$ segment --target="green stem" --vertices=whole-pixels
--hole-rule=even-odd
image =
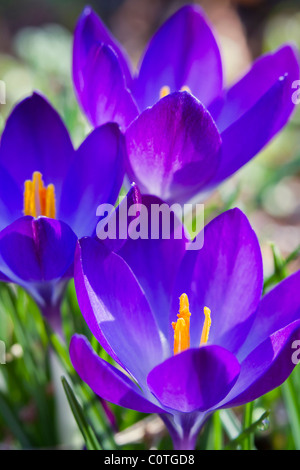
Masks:
[[[213,429],[214,435],[213,433],[214,439],[214,450],[221,450],[223,446],[223,445],[222,424],[220,416],[219,411],[216,411],[213,415]]]
[[[243,430],[250,428],[252,424],[253,414],[254,402],[251,402],[245,405],[245,407],[243,421]],[[254,434],[252,433],[248,433],[245,438],[242,445],[243,450],[253,450],[254,448]]]
[[[298,402],[298,397],[294,387],[294,384],[290,376],[282,386],[281,389],[285,405],[288,415],[295,447],[296,450],[300,450],[300,414]]]

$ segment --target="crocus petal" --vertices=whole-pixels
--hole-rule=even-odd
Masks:
[[[114,205],[121,188],[124,176],[125,147],[124,138],[116,124],[110,123],[96,129],[89,135],[76,152],[74,160],[64,181],[58,214],[59,217],[70,225],[79,238],[84,235],[92,235],[97,223],[96,211],[98,206],[102,203],[110,204]]]
[[[300,270],[280,283],[264,296],[259,305],[254,322],[247,338],[238,354],[238,359],[243,360],[253,350],[275,332],[285,327],[296,320],[300,319],[300,300],[299,296],[300,276]]]
[[[70,345],[70,357],[73,365],[82,380],[98,395],[102,398],[108,401],[126,408],[133,409],[140,412],[147,413],[159,413],[164,411],[144,398],[139,388],[127,376],[107,362],[100,358],[93,350],[90,344],[84,336],[76,335],[72,337]]]
[[[129,239],[119,253],[125,260],[133,271],[146,295],[157,323],[165,337],[168,337],[170,303],[175,277],[185,251],[187,241],[182,224],[175,215],[173,224],[172,214],[170,207],[161,200],[153,196],[143,196],[142,202],[147,211],[147,226],[146,233],[147,239],[140,238],[136,239]],[[171,220],[170,227],[170,234],[164,234],[169,238],[163,238],[161,231],[153,231],[152,235],[150,230],[155,228],[155,223],[153,213],[154,205],[161,208],[163,215],[162,220],[167,223]]]
[[[1,272],[0,273],[0,281],[3,282],[11,282],[9,278]]]
[[[75,285],[80,308],[87,323],[94,335],[111,356],[121,364],[134,376],[138,383],[142,384],[148,372],[162,360],[162,345],[154,318],[145,296],[132,272],[124,260],[117,255],[109,252],[99,241],[91,238],[82,238],[79,243],[75,258]]]
[[[290,94],[290,98],[286,104],[286,111],[289,115],[294,107],[292,100],[292,86],[293,81],[299,78],[299,55],[293,47],[286,45],[277,50],[276,52],[267,54],[261,57],[254,63],[249,72],[245,75],[225,93],[225,96],[222,104],[219,108],[213,105],[210,109],[220,131],[222,132],[249,110],[259,99],[263,97],[278,80],[286,75]]]
[[[139,214],[130,216],[127,212],[131,206],[139,207],[142,201],[141,194],[137,186],[134,182],[126,195],[126,196],[122,198],[116,208],[110,213],[98,222],[96,232],[97,237],[99,238],[110,251],[118,252],[131,236],[132,226],[133,220],[137,218]],[[110,223],[115,224],[116,229],[115,238],[108,238],[107,229]]]
[[[170,321],[176,321],[176,314],[178,307],[178,297],[185,292],[188,296],[190,302],[191,320],[191,344],[194,348],[199,345],[204,321],[203,310],[205,306],[211,309],[212,322],[209,337],[209,344],[219,344],[232,352],[236,352],[245,339],[254,320],[253,316],[259,303],[262,291],[263,281],[262,260],[258,240],[245,215],[238,209],[233,209],[222,214],[209,223],[204,229],[204,245],[202,249],[197,251],[187,251],[180,268],[176,286]]]
[[[8,171],[0,164],[0,230],[1,230],[15,220],[23,215],[23,192],[19,185],[15,181]]]
[[[232,174],[245,164],[259,152],[275,135],[286,123],[295,106],[292,100],[292,82],[299,77],[299,63],[293,50],[289,47],[284,47],[275,54],[267,56],[257,62],[249,73],[237,84],[229,90],[222,110],[218,117],[210,108],[222,138],[222,150],[220,164],[216,174],[210,183],[210,186],[215,186]]]
[[[44,177],[44,181],[46,185],[53,183],[55,186],[56,197],[59,198],[61,185],[74,155],[73,147],[67,130],[58,114],[46,100],[35,92],[31,97],[27,98],[17,105],[12,112],[9,117],[2,135],[0,149],[0,163],[13,177],[18,186],[23,189],[25,180],[31,179],[34,171],[40,171]],[[19,209],[22,211],[22,201]]]
[[[65,223],[52,219],[48,219],[43,217],[36,219],[29,217],[24,217],[17,220],[0,232],[0,271],[12,281],[26,288],[39,302],[43,291],[47,290],[43,284],[59,281],[68,273],[73,263],[76,241],[76,236],[69,227]]]
[[[256,399],[282,384],[291,373],[296,364],[292,361],[292,356],[294,349],[292,348],[294,341],[299,341],[300,337],[300,320],[297,320],[284,328],[274,333],[249,354],[241,364],[241,370],[240,375],[235,385],[223,402],[217,407],[227,407],[238,406]]]
[[[138,110],[134,100],[130,92],[126,87],[125,79],[118,59],[113,49],[105,44],[101,43],[95,43],[89,52],[86,65],[82,71],[82,85],[77,94],[80,103],[87,117],[93,126],[98,126],[111,121],[119,124],[123,130],[125,129],[138,114]]]
[[[35,219],[28,217],[21,217],[0,232],[0,240],[1,268],[2,272],[12,273],[21,280],[28,281],[48,281],[62,277],[69,268],[73,261],[76,243],[76,236],[66,223],[55,220],[42,217]]]
[[[124,51],[116,40],[110,33],[100,19],[88,5],[83,11],[77,23],[74,34],[73,55],[73,79],[77,92],[80,92],[84,78],[83,70],[85,68],[89,53],[95,43],[104,43],[111,46],[115,51],[128,84],[131,82],[131,76],[129,64],[129,61]]]
[[[178,91],[186,85],[196,97],[207,106],[222,92],[222,66],[220,54],[216,41],[210,28],[200,9],[192,6],[184,6],[165,22],[151,40],[149,44],[141,64],[139,75],[133,86],[133,93],[141,109],[151,106],[158,101],[161,89],[165,86],[169,87],[171,92]]]
[[[130,176],[138,185],[142,192],[155,195],[167,202],[175,201],[180,202],[186,201],[196,194],[215,173],[219,160],[219,151],[221,143],[220,136],[210,115],[202,105],[187,92],[178,92],[167,96],[151,108],[144,111],[130,126],[126,132],[126,136],[129,164],[128,172]]]
[[[205,346],[200,348],[187,350],[179,354],[169,358],[150,372],[147,379],[150,390],[163,405],[169,408],[185,413],[197,410],[202,411],[206,411],[228,394],[236,381],[240,371],[240,366],[234,355],[225,349],[218,346]]]

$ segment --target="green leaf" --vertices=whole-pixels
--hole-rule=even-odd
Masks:
[[[91,426],[87,421],[83,410],[65,377],[62,377],[62,383],[69,403],[73,414],[79,428],[81,432],[85,442],[88,450],[100,450],[102,449],[98,440]]]
[[[263,426],[264,426],[264,422],[269,416],[269,411],[265,411],[258,420],[254,422],[246,429],[245,429],[234,439],[225,447],[225,450],[232,450],[237,448],[237,447],[242,445],[245,440],[259,428]]]
[[[15,412],[2,392],[0,392],[0,414],[1,416],[12,433],[19,442],[23,448],[29,449],[32,447],[28,438],[26,434],[23,429],[22,425],[19,420]]]
[[[274,267],[275,269],[272,275],[265,279],[264,284],[264,293],[271,287],[275,285],[285,278],[288,274],[287,269],[286,269],[291,262],[297,259],[300,255],[300,244],[286,259],[282,259],[277,247],[273,244],[271,244],[272,254],[273,252]]]
[[[222,423],[225,430],[227,434],[230,439],[234,439],[240,434],[241,430],[240,422],[239,421],[232,410],[230,409],[221,409],[219,412]]]
[[[291,427],[292,435],[295,447],[296,450],[300,450],[300,416],[299,397],[293,382],[292,377],[289,377],[281,387],[281,391],[283,396],[283,398],[289,419],[289,422]]]
[[[253,412],[254,402],[250,402],[245,405],[244,415],[243,420],[243,429],[248,429],[252,426]],[[254,437],[253,433],[249,433],[244,440],[242,445],[242,449],[245,450],[250,450],[254,449]]]
[[[223,445],[222,422],[220,417],[220,413],[221,412],[217,411],[213,414],[213,428],[214,446],[214,450],[221,450],[223,446]]]

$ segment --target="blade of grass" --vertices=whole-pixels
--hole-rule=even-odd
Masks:
[[[99,399],[95,395],[78,377],[74,370],[70,360],[68,349],[66,345],[57,334],[55,334],[45,320],[45,327],[50,343],[54,350],[59,360],[72,381],[73,384],[76,388],[77,393],[80,395],[84,408],[91,419],[99,435],[103,436],[103,445],[112,449],[116,449],[117,447],[114,440],[112,430],[107,422],[107,418]]]
[[[228,409],[223,409],[219,411],[221,421],[224,428],[227,434],[230,439],[234,439],[240,434],[241,430],[240,422],[239,421],[232,410]]]
[[[243,430],[247,429],[251,429],[250,428],[252,424],[253,414],[254,402],[251,402],[246,404],[244,409],[243,426]],[[253,433],[248,433],[245,438],[242,444],[242,449],[245,450],[252,450],[254,447],[254,437]]]
[[[69,403],[75,419],[84,439],[88,450],[101,450],[102,448],[92,428],[86,419],[83,410],[65,377],[62,377],[62,383]]]
[[[291,377],[289,377],[281,387],[281,390],[283,398],[289,419],[289,422],[291,427],[291,431],[295,447],[296,450],[300,450],[300,419],[299,398],[297,394]]]
[[[272,275],[265,279],[264,284],[264,294],[268,288],[271,287],[279,282],[286,277],[286,269],[291,262],[297,259],[300,255],[300,244],[287,258],[278,263],[278,253],[277,253],[273,251],[273,252],[275,271]]]
[[[263,425],[263,421],[267,419],[269,415],[269,411],[265,411],[257,421],[253,422],[249,428],[245,429],[234,439],[225,447],[225,450],[230,450],[235,449],[239,446],[242,446],[243,443],[248,436],[250,434],[254,433],[257,429],[259,426]]]
[[[22,426],[13,409],[8,402],[4,394],[0,391],[0,414],[6,424],[14,436],[19,442],[22,448],[29,449],[32,447],[30,442],[25,432],[22,427]]]
[[[214,450],[221,450],[223,446],[223,442],[222,423],[219,411],[216,411],[213,415],[213,420],[214,440]]]

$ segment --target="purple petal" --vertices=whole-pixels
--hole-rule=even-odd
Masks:
[[[246,340],[238,354],[240,360],[244,359],[248,354],[275,332],[285,327],[296,320],[300,319],[300,298],[299,294],[300,278],[300,270],[298,272],[290,276],[279,284],[263,297],[260,303],[256,314],[255,319],[249,334]]]
[[[0,273],[0,281],[3,282],[11,282],[11,280],[5,275],[1,272]]]
[[[123,130],[127,127],[138,114],[138,110],[136,105],[130,92],[127,88],[120,64],[115,52],[111,47],[101,43],[95,43],[91,48],[88,55],[85,66],[82,71],[82,81],[81,86],[77,93],[79,101],[87,117],[93,126],[98,126],[111,121],[119,124]]]
[[[226,398],[218,407],[227,407],[238,406],[256,399],[282,384],[291,373],[296,364],[292,361],[292,354],[294,353],[293,344],[294,341],[299,341],[300,337],[300,320],[297,320],[284,328],[274,333],[247,356],[241,364],[241,373],[234,387]]]
[[[31,97],[27,98],[15,107],[8,119],[4,130],[2,136],[0,148],[0,163],[13,177],[20,189],[19,192],[23,190],[25,180],[31,179],[34,171],[41,171],[46,185],[52,183],[55,185],[56,197],[59,198],[62,181],[66,174],[74,155],[73,147],[68,133],[60,117],[48,102],[41,96],[35,92]],[[23,203],[20,199],[20,217],[22,214]]]
[[[84,80],[84,71],[90,50],[94,45],[96,43],[104,43],[111,46],[115,52],[121,65],[122,71],[129,85],[131,81],[131,75],[129,65],[129,61],[126,54],[116,40],[110,33],[100,19],[90,7],[86,7],[83,11],[77,23],[74,34],[73,55],[73,78],[76,90],[78,93],[82,88],[82,83]]]
[[[222,66],[220,54],[215,38],[201,10],[193,6],[184,6],[165,22],[151,40],[149,44],[141,64],[139,75],[133,86],[133,92],[141,109],[151,106],[159,100],[161,87],[168,86],[171,92],[179,91],[183,86],[188,86],[194,96],[207,106],[222,92]]]
[[[187,92],[178,92],[167,96],[151,108],[143,112],[130,126],[126,132],[126,138],[129,162],[128,172],[131,177],[138,185],[142,192],[155,195],[167,202],[174,201],[178,202],[185,201],[195,195],[214,174],[219,162],[219,151],[221,143],[220,137],[211,116],[201,104]]]
[[[63,184],[61,199],[59,209],[59,217],[68,223],[79,237],[86,235],[92,235],[95,229],[97,222],[96,211],[99,204],[105,203],[114,205],[121,188],[124,176],[125,145],[124,138],[116,124],[110,123],[95,129],[87,138],[76,152],[74,160]]]
[[[101,219],[98,223],[96,233],[98,237],[110,251],[118,252],[130,237],[130,234],[133,220],[139,216],[137,215],[130,216],[128,213],[129,208],[134,205],[138,208],[142,202],[140,191],[134,182],[126,195],[112,212],[108,216]],[[111,222],[113,218],[116,224],[116,238],[109,238],[107,232],[107,228]]]
[[[0,271],[7,279],[22,286],[31,294],[41,307],[57,304],[61,297],[65,284],[66,279],[72,276],[72,270],[76,241],[76,236],[66,224],[52,219],[42,218],[34,219],[30,217],[24,217],[17,220],[0,232]]]
[[[125,260],[133,271],[146,295],[157,323],[165,337],[167,337],[170,325],[169,322],[169,315],[171,296],[174,284],[175,277],[185,251],[187,240],[181,222],[175,217],[174,223],[171,222],[170,235],[167,239],[163,239],[161,231],[154,232],[151,237],[151,231],[154,227],[154,220],[151,221],[151,211],[155,206],[163,208],[164,214],[163,221],[171,220],[172,222],[170,207],[157,198],[152,196],[144,196],[142,200],[143,205],[147,208],[148,214],[147,223],[148,227],[147,234],[147,239],[129,239],[119,253]],[[156,240],[153,235],[157,236]]]
[[[267,54],[258,59],[253,65],[250,71],[239,81],[228,90],[225,95],[223,104],[218,110],[214,110],[212,105],[212,114],[216,121],[218,128],[221,132],[227,128],[234,122],[239,119],[248,111],[277,83],[279,78],[286,76],[289,87],[290,100],[286,103],[287,107],[286,111],[290,114],[294,107],[291,99],[293,91],[291,86],[294,80],[299,79],[299,55],[293,47],[286,45],[277,50],[276,52]]]
[[[299,77],[299,64],[293,49],[287,46],[272,55],[266,56],[258,61],[244,78],[228,91],[224,104],[218,115],[211,109],[222,138],[222,149],[220,165],[217,172],[210,185],[215,186],[239,169],[258,153],[287,122],[295,106],[292,100],[292,82]]]
[[[55,280],[63,277],[73,263],[76,241],[76,236],[69,227],[65,223],[52,219],[41,217],[37,219],[27,216],[17,220],[0,232],[0,261],[1,271],[13,280],[18,278],[20,282],[34,282]]]
[[[21,188],[15,181],[8,171],[0,164],[0,230],[1,230],[15,220],[23,215],[23,187],[21,191]]]
[[[233,209],[222,214],[216,218],[204,228],[204,247],[198,251],[187,251],[180,268],[176,286],[170,322],[176,320],[176,315],[178,308],[178,297],[184,292],[189,296],[191,316],[191,345],[195,347],[199,346],[204,320],[203,307],[208,307],[211,311],[212,322],[209,337],[209,344],[218,344],[235,353],[246,338],[254,318],[253,316],[259,303],[262,291],[263,282],[262,261],[258,240],[245,215],[239,209]]]
[[[75,283],[79,305],[85,319],[93,334],[112,357],[134,376],[138,383],[142,384],[147,373],[162,360],[162,346],[157,327],[151,311],[145,296],[132,272],[122,258],[113,253],[109,253],[102,243],[94,239],[84,238],[79,242],[75,260]]]
[[[187,350],[166,360],[150,372],[148,376],[148,384],[151,391],[164,406],[181,412],[206,411],[217,403],[225,396],[226,396],[236,381],[240,371],[240,367],[238,362],[234,356],[227,350],[218,346],[205,346],[200,348]]]
[[[96,355],[88,341],[84,336],[76,335],[72,337],[70,345],[70,358],[75,369],[83,381],[88,384],[93,391],[102,398],[113,403],[123,407],[132,409],[144,413],[159,413],[164,411],[162,410],[144,398],[139,388],[125,375],[117,369]]]

